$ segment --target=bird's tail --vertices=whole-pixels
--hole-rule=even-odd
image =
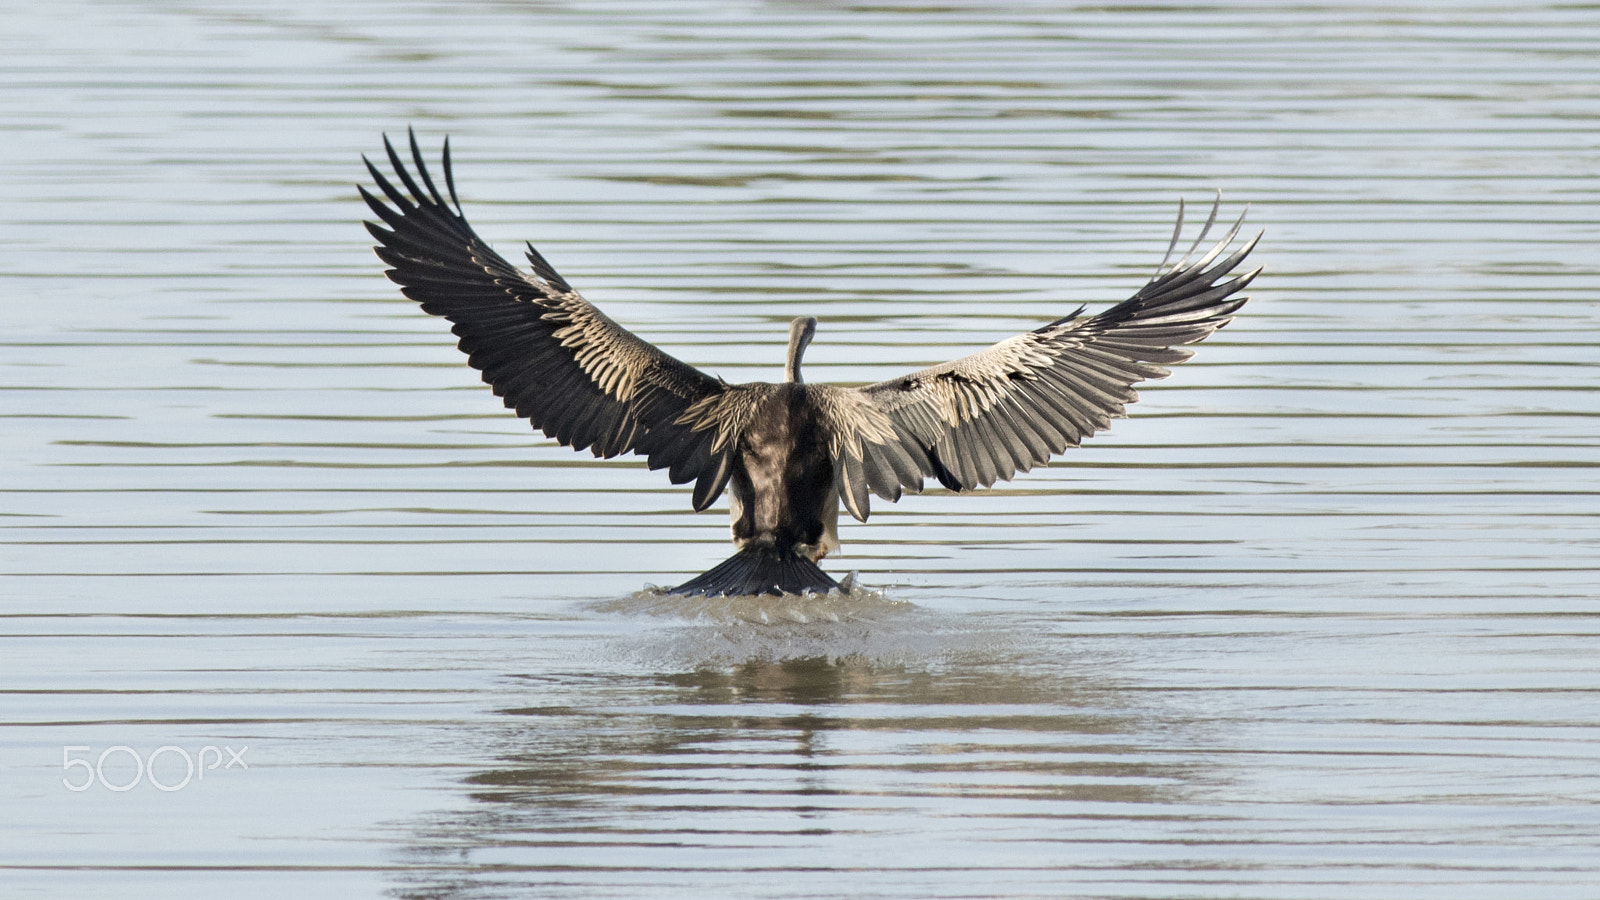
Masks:
[[[799,594],[809,591],[824,593],[841,585],[820,569],[816,563],[798,554],[793,549],[751,544],[715,567],[687,582],[669,590],[667,594],[686,595],[726,596]]]

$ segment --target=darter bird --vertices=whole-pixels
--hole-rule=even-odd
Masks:
[[[1100,431],[1137,399],[1133,384],[1169,375],[1165,366],[1190,358],[1192,345],[1227,324],[1247,299],[1238,294],[1261,270],[1233,275],[1261,235],[1231,251],[1244,217],[1207,251],[1195,256],[1216,220],[1220,197],[1189,252],[1169,266],[1183,226],[1182,203],[1168,250],[1153,278],[1128,299],[1086,318],[1084,308],[968,356],[883,382],[859,387],[804,382],[801,359],[816,330],[817,319],[805,315],[791,322],[783,382],[730,384],[676,359],[622,327],[580,296],[533,247],[526,247],[530,269],[518,269],[492,249],[469,227],[457,198],[448,139],[443,143],[442,172],[448,199],[435,183],[412,133],[409,168],[386,137],[387,158],[402,189],[363,156],[381,196],[359,189],[380,223],[365,222],[390,278],[426,312],[449,320],[469,363],[516,414],[559,443],[604,459],[632,451],[678,484],[693,481],[692,507],[701,512],[728,491],[736,555],[667,593],[710,596],[824,592],[839,585],[816,564],[837,546],[839,508],[866,522],[871,494],[893,503],[931,478],[953,492],[971,491],[1027,471]]]

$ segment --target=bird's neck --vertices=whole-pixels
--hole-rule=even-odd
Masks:
[[[815,324],[804,319],[797,319],[791,326],[785,368],[785,383],[802,383],[801,366],[802,357],[810,341]]]

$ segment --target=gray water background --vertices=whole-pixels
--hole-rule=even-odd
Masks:
[[[1600,8],[1583,4],[568,3],[61,2],[5,5],[0,66],[0,893],[7,897],[994,897],[1591,898],[1600,895],[1600,477]],[[959,355],[1072,310],[1125,298],[1155,269],[1180,198],[1249,215],[1265,232],[1251,305],[1104,436],[998,489],[960,498],[931,490],[843,527],[844,555],[828,562],[884,593],[786,619],[779,610],[630,600],[641,584],[682,581],[728,554],[724,510],[690,514],[687,493],[633,460],[592,461],[534,435],[479,384],[442,326],[397,297],[360,228],[359,158],[412,124],[430,153],[450,134],[467,215],[508,256],[530,239],[592,300],[640,334],[729,381],[777,378],[788,317],[820,317],[807,377],[865,383]],[[247,768],[214,768],[181,789],[67,790],[63,756],[95,759],[115,745],[147,759],[159,748],[246,747]],[[102,768],[112,784],[136,774],[120,750]],[[169,785],[185,773],[172,750],[153,769]]]

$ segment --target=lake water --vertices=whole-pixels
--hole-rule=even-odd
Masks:
[[[1600,12],[1587,4],[553,3],[63,2],[10,5],[0,35],[0,472],[0,893],[7,897],[782,898],[1595,898],[1600,882]],[[729,554],[724,503],[707,513],[636,460],[592,461],[535,436],[478,382],[442,325],[397,296],[360,227],[360,157],[412,124],[430,153],[450,134],[463,203],[476,228],[510,256],[527,239],[609,314],[688,361],[735,381],[778,378],[788,318],[818,315],[809,379],[869,382],[962,354],[1070,311],[1123,299],[1154,271],[1182,197],[1265,227],[1252,304],[1106,435],[998,489],[956,498],[936,489],[843,525],[835,574],[853,570],[880,595],[806,613],[631,598],[644,583],[678,583]]]

